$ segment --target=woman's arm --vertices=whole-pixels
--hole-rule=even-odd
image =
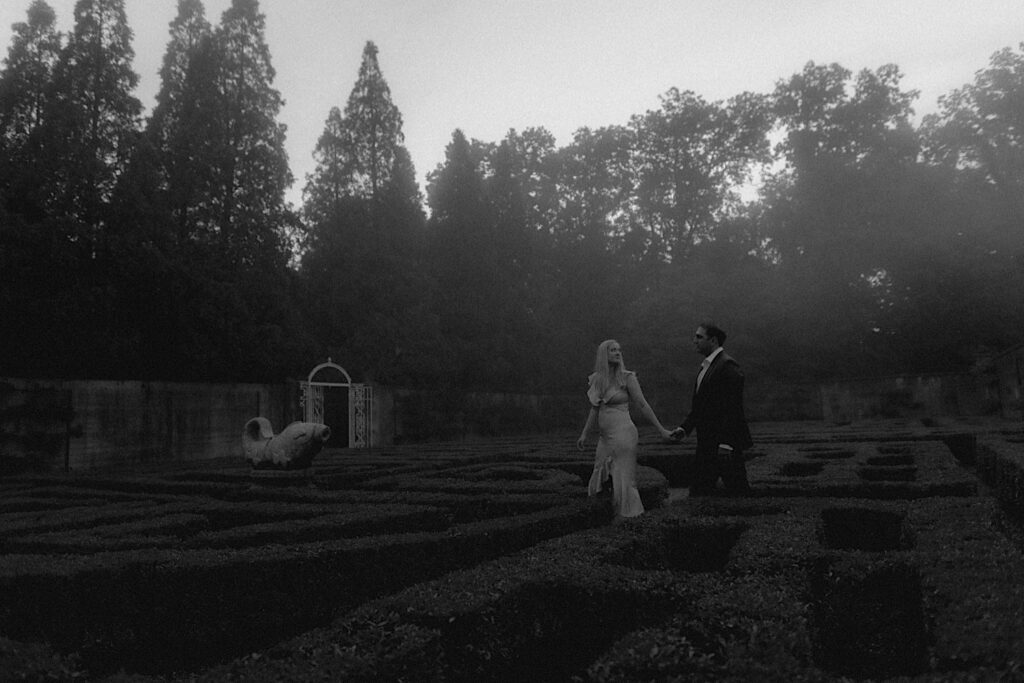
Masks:
[[[592,433],[596,424],[598,408],[591,406],[588,415],[587,419],[580,436],[577,441],[577,446],[580,451],[584,449],[587,436]]]
[[[650,423],[656,427],[663,438],[667,439],[671,438],[672,432],[664,427],[658,419],[656,415],[644,396],[638,380],[634,374],[627,375],[626,385],[631,401],[641,413]]]

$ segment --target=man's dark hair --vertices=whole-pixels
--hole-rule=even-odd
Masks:
[[[701,324],[705,331],[708,338],[715,338],[719,346],[724,346],[726,335],[725,331],[720,328],[712,322],[708,321]]]

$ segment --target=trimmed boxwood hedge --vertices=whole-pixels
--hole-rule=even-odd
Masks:
[[[896,504],[863,500],[853,502],[856,511],[906,514],[905,522],[916,530],[914,547],[888,551],[833,550],[818,543],[816,531],[828,502],[818,499],[791,498],[760,501],[697,499],[612,526],[571,534],[368,602],[326,625],[182,681],[424,680],[429,681],[575,680],[839,681],[854,677],[908,676],[907,681],[986,680],[1020,671],[1024,632],[1019,571],[1024,570],[1022,557],[992,525],[993,504],[983,499],[944,498]],[[646,557],[704,553],[733,536],[724,565],[702,568],[675,561],[642,561]],[[765,516],[729,514],[752,512],[752,505],[761,505]]]
[[[530,549],[428,582],[371,602],[336,620],[328,627],[309,632],[273,649],[262,659],[247,658],[209,670],[200,680],[303,681],[329,671],[340,680],[360,680],[359,672],[393,673],[396,667],[390,654],[378,650],[373,644],[388,640],[403,626],[423,647],[417,649],[423,660],[403,663],[412,680],[565,680],[574,671],[584,668],[592,657],[638,626],[660,620],[694,600],[670,572],[639,571],[596,562],[602,551],[630,543],[628,532],[617,537],[598,532],[585,532],[537,545]],[[370,659],[379,652],[380,666]],[[360,644],[371,644],[372,650],[363,649]]]
[[[900,441],[900,456],[910,459],[911,465],[878,465],[878,458],[897,456],[881,453],[887,444],[865,442],[793,447],[790,443],[762,447],[765,456],[748,462],[748,471],[757,495],[786,496],[803,496],[810,495],[843,498],[865,498],[885,500],[926,498],[936,496],[975,496],[978,490],[977,478],[956,459],[942,438],[921,439],[912,442]]]
[[[868,678],[881,679],[925,673],[928,666],[928,634],[924,609],[921,577],[911,555],[890,554],[880,557],[854,553],[834,553],[817,557],[811,579],[814,660],[818,666],[836,674],[861,679]]]
[[[236,549],[160,549],[78,555],[7,555],[0,557],[0,591],[6,598],[0,606],[0,632],[17,640],[45,639],[62,652],[79,652],[86,666],[100,671],[115,665],[148,672],[207,664],[229,653],[267,646],[281,637],[320,624],[338,610],[396,588],[556,536],[606,522],[610,511],[596,502],[581,499],[541,512],[448,527],[444,530]]]
[[[166,547],[95,554],[0,555],[0,679],[141,681],[485,680],[594,680],[836,681],[867,677],[908,681],[1024,679],[1024,563],[1009,516],[1019,484],[1019,447],[993,435],[975,440],[976,465],[1005,504],[981,496],[968,458],[953,456],[946,431],[936,434],[897,430],[880,438],[865,428],[823,438],[821,430],[763,438],[748,467],[755,492],[750,498],[679,498],[667,508],[670,471],[690,455],[675,445],[645,444],[637,480],[648,514],[613,523],[610,497],[585,498],[591,458],[575,458],[561,441],[433,446],[418,459],[413,449],[326,459],[316,488],[272,488],[252,484],[230,469],[210,477],[194,467],[187,475],[18,479],[13,500],[46,500],[38,492],[52,490],[65,509],[0,508],[0,544],[43,539],[115,544],[156,543]],[[864,481],[865,468],[891,473],[914,467],[915,481]],[[789,477],[779,474],[785,463],[820,463],[820,473]],[[382,474],[399,483],[386,491],[377,487]],[[362,469],[346,480],[345,465]]]
[[[1015,514],[1024,516],[1024,451],[1019,444],[1012,443],[999,439],[988,438],[976,443],[977,469],[981,477],[992,489],[997,498]]]
[[[59,683],[88,680],[88,672],[83,668],[77,655],[62,655],[56,652],[49,645],[41,643],[22,643],[0,636],[0,681],[50,681]]]
[[[82,553],[151,548],[238,548],[271,544],[291,544],[370,535],[446,529],[452,520],[446,510],[424,506],[392,504],[384,506],[346,506],[341,514],[331,511],[314,516],[287,517],[282,520],[252,524],[243,524],[221,529],[213,529],[206,514],[183,513],[71,531],[31,534],[8,539],[3,546],[8,552],[29,553]]]

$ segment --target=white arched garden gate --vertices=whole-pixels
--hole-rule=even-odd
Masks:
[[[304,410],[304,418],[305,422],[325,423],[325,390],[333,388],[347,388],[348,398],[348,448],[366,448],[372,446],[372,388],[365,384],[353,383],[347,371],[329,358],[327,362],[317,365],[309,374],[307,381],[301,383],[301,400]]]

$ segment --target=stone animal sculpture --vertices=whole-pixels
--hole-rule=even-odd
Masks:
[[[257,417],[248,421],[243,429],[242,443],[245,456],[255,469],[305,469],[309,468],[315,455],[320,452],[324,444],[330,437],[331,431],[329,427],[323,424],[304,422],[293,422],[275,436],[270,422],[265,418]]]

